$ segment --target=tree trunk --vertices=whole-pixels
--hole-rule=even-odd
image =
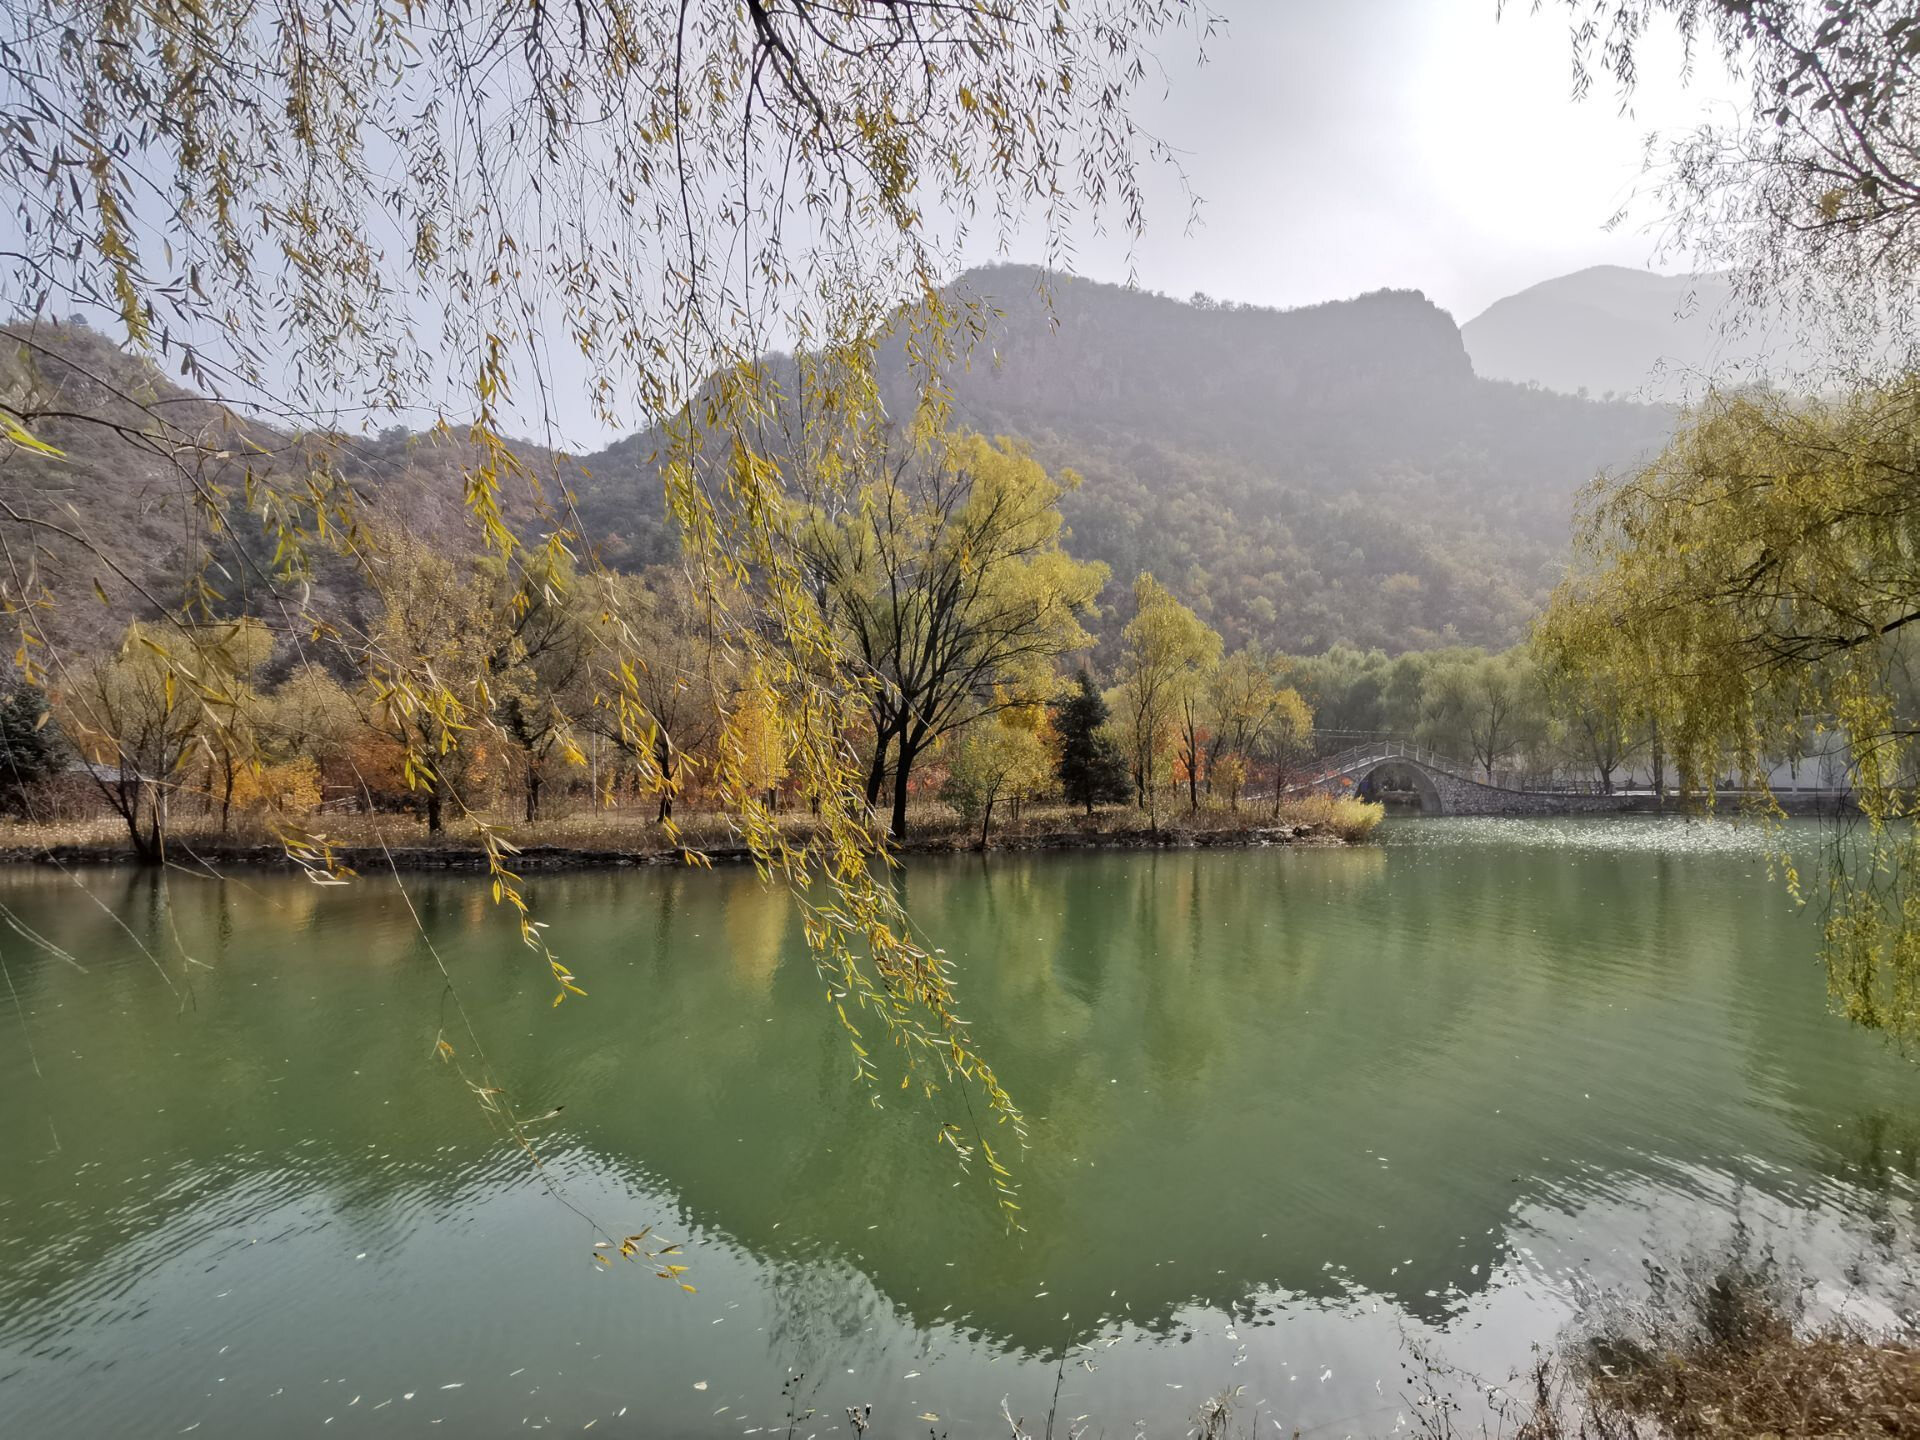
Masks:
[[[163,864],[165,824],[162,792],[158,786],[141,786],[147,801],[147,825],[144,835],[138,825],[139,807],[137,800],[133,812],[133,836],[137,859],[143,865]]]
[[[983,812],[980,847],[983,852],[987,849],[990,827],[991,816],[994,802],[990,796],[986,802]]]
[[[673,798],[671,785],[676,767],[676,752],[662,731],[655,739],[655,759],[662,787],[659,798],[657,822],[664,822],[671,819],[673,811]]]
[[[892,839],[899,840],[905,838],[907,831],[907,815],[909,776],[912,763],[917,756],[917,750],[910,745],[908,735],[900,736],[898,756],[895,773],[892,812],[889,832]]]
[[[439,835],[443,829],[443,800],[436,781],[428,793],[426,806],[428,831],[430,835]]]
[[[145,787],[137,780],[129,783],[123,779],[116,783],[115,791],[108,794],[128,827],[131,846],[138,861],[144,864],[157,863],[159,856],[154,852],[151,840],[143,831],[141,822]]]
[[[894,737],[891,731],[876,731],[873,759],[867,776],[865,796],[869,809],[877,808],[886,770],[886,753]]]
[[[536,823],[539,817],[539,804],[542,779],[536,767],[530,762],[527,773],[525,796],[525,821],[530,825]]]
[[[1658,805],[1664,805],[1666,788],[1665,781],[1665,757],[1661,744],[1658,722],[1652,726],[1651,751],[1651,781]]]

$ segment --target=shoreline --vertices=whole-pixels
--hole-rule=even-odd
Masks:
[[[1061,830],[991,836],[984,848],[977,836],[945,833],[909,838],[888,848],[897,856],[1131,850],[1248,849],[1282,846],[1336,847],[1370,843],[1346,839],[1322,824],[1282,824],[1219,829],[1137,828],[1114,830]],[[738,843],[641,848],[609,848],[548,842],[523,844],[508,860],[515,873],[629,869],[678,865],[753,863],[752,851]],[[488,852],[467,840],[382,846],[355,842],[336,845],[331,853],[343,865],[357,872],[393,867],[411,871],[486,872]],[[140,862],[126,843],[58,843],[47,845],[0,845],[0,866],[138,866]],[[178,840],[169,859],[178,864],[228,865],[258,869],[298,869],[281,845],[268,841],[211,841],[200,843]]]

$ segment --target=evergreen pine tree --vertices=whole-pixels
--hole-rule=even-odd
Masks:
[[[1104,728],[1110,712],[1089,674],[1083,668],[1077,678],[1077,691],[1058,706],[1054,726],[1061,742],[1056,772],[1068,803],[1085,804],[1089,817],[1097,803],[1126,801],[1131,791],[1124,757]]]
[[[0,806],[13,813],[24,815],[28,788],[58,771],[63,757],[57,729],[49,723],[45,694],[37,688],[17,681],[0,696]]]

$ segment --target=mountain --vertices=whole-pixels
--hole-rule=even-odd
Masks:
[[[1452,318],[1416,291],[1390,291],[1294,310],[1199,304],[1006,264],[968,272],[953,288],[997,311],[952,386],[955,421],[990,434],[1020,436],[1049,467],[1078,470],[1084,483],[1063,502],[1075,554],[1106,561],[1114,571],[1099,629],[1110,651],[1133,575],[1149,568],[1236,644],[1255,638],[1297,652],[1342,642],[1397,650],[1457,642],[1505,645],[1519,638],[1564,565],[1574,492],[1602,469],[1628,464],[1658,449],[1671,429],[1671,411],[1653,405],[1585,400],[1478,377]],[[619,535],[618,560],[667,558],[644,549],[671,541],[634,499],[657,493],[648,460],[655,442],[641,434],[587,459],[578,491],[590,527]],[[882,350],[882,388],[892,414],[910,414],[915,396],[898,341]]]
[[[1298,653],[1342,642],[1396,650],[1456,642],[1504,645],[1519,638],[1565,562],[1573,493],[1600,469],[1632,463],[1665,441],[1672,413],[1655,405],[1587,400],[1478,376],[1453,319],[1416,291],[1391,291],[1290,311],[1186,301],[1000,265],[967,273],[954,286],[993,310],[967,369],[951,378],[956,422],[988,433],[1022,437],[1049,468],[1074,468],[1084,479],[1064,503],[1074,553],[1108,562],[1114,573],[1097,630],[1109,652],[1126,617],[1122,599],[1135,573],[1150,568],[1237,645],[1253,638]],[[73,456],[57,466],[0,458],[0,498],[76,517],[125,572],[159,595],[193,531],[174,502],[180,479],[167,459],[96,427],[55,420],[45,434]],[[307,452],[287,435],[171,387],[93,332],[40,332],[32,383],[77,403],[114,408],[114,393],[162,394],[172,415],[217,435],[229,458],[213,468],[238,496],[240,467],[303,463]],[[530,466],[573,487],[588,539],[610,563],[626,569],[673,559],[677,543],[660,501],[654,432],[642,432],[575,460],[528,448]],[[458,514],[463,446],[450,439],[390,432],[343,446],[335,463],[380,508],[448,544],[467,544]],[[910,413],[916,394],[898,339],[881,349],[882,389],[892,414]],[[109,592],[140,603],[107,568],[56,542],[49,553],[105,576]],[[0,356],[0,399],[19,387],[19,357]],[[350,600],[350,577],[322,574]]]
[[[1737,381],[1789,377],[1805,370],[1811,357],[1778,312],[1754,314],[1744,309],[1729,278],[1719,274],[1666,276],[1617,266],[1597,266],[1552,279],[1500,300],[1462,327],[1461,334],[1476,372],[1485,377],[1539,385],[1559,391],[1676,402],[1699,396],[1708,378]]]

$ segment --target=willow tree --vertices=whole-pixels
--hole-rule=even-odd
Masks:
[[[477,778],[489,754],[479,738],[494,711],[494,690],[501,680],[497,665],[513,644],[509,620],[484,569],[434,551],[415,539],[399,537],[384,543],[377,563],[379,612],[368,627],[365,659],[366,705],[378,728],[402,747],[407,783],[420,794],[429,834],[442,833],[449,808],[464,809],[468,782]]]
[[[68,737],[88,762],[88,774],[107,805],[127,827],[135,854],[145,860],[164,861],[175,798],[189,789],[189,773],[196,758],[206,760],[208,779],[225,778],[224,804],[230,805],[238,757],[252,753],[260,700],[246,681],[266,659],[271,643],[264,627],[251,620],[186,625],[167,648],[151,625],[130,624],[115,651],[63,670],[53,709]],[[201,794],[212,800],[211,786]]]
[[[1534,661],[1522,646],[1499,654],[1471,653],[1450,658],[1430,668],[1424,679],[1421,716],[1416,731],[1421,741],[1472,762],[1492,785],[1497,767],[1539,744],[1546,732],[1545,693]]]
[[[949,746],[948,773],[940,794],[967,821],[980,820],[980,849],[987,849],[995,806],[1004,799],[1013,808],[1013,820],[1017,825],[1021,801],[1043,792],[1053,781],[1054,761],[1045,730],[1046,710],[1039,704],[1005,707],[966,726]]]
[[[606,600],[589,614],[589,638],[617,665],[623,655],[638,655],[625,680],[646,726],[637,736],[615,706],[601,702],[587,709],[584,727],[626,751],[637,741],[644,747],[658,793],[657,820],[669,823],[691,767],[719,733],[724,718],[719,701],[733,690],[726,679],[731,663],[721,630],[682,575],[662,567],[647,575],[602,575],[594,587],[594,597]]]
[[[521,567],[517,575],[509,575],[490,564],[493,609],[505,617],[489,664],[494,724],[512,746],[521,779],[525,820],[530,826],[541,818],[541,798],[549,773],[557,766],[585,770],[587,762],[577,734],[580,719],[590,708],[591,617],[587,612],[591,595],[581,593],[569,561],[544,555],[544,563]]]
[[[1581,566],[1556,593],[1537,640],[1563,672],[1587,676],[1627,722],[1656,726],[1685,795],[1698,794],[1731,767],[1766,796],[1772,756],[1799,754],[1809,730],[1831,733],[1844,743],[1865,839],[1835,846],[1824,868],[1826,961],[1834,997],[1849,1018],[1908,1042],[1920,1037],[1920,844],[1912,825],[1920,712],[1907,676],[1920,622],[1920,381],[1909,380],[1843,400],[1800,403],[1765,394],[1716,399],[1693,417],[1656,461],[1636,474],[1597,483],[1585,497],[1580,525]]]
[[[479,539],[511,567],[536,550],[587,557],[560,466],[533,465],[503,438],[508,424],[555,433],[545,398],[574,383],[609,427],[663,426],[659,473],[695,570],[763,680],[790,746],[794,785],[820,805],[822,824],[803,843],[782,835],[752,788],[724,789],[746,844],[799,895],[807,934],[844,1009],[885,1034],[924,1094],[955,1077],[977,1081],[997,1119],[1018,1126],[1018,1113],[966,1037],[944,961],[915,945],[876,873],[852,744],[866,694],[809,593],[792,549],[783,473],[762,437],[786,396],[758,360],[771,347],[792,347],[823,475],[850,474],[875,398],[876,334],[892,325],[934,407],[979,318],[940,286],[976,230],[1004,238],[1034,220],[1055,254],[1080,220],[1143,223],[1143,167],[1171,159],[1130,117],[1156,41],[1178,26],[1211,31],[1205,0],[1011,0],[993,5],[927,0],[832,6],[777,0],[587,0],[569,5],[500,0],[287,0],[267,11],[247,0],[23,0],[0,9],[0,189],[16,200],[1,307],[25,319],[9,333],[29,354],[44,348],[41,317],[78,310],[113,317],[129,345],[221,402],[244,402],[283,428],[269,439],[230,409],[171,411],[134,392],[95,385],[86,405],[29,388],[0,396],[0,441],[47,465],[68,427],[111,425],[174,476],[204,549],[185,607],[214,605],[214,554],[247,583],[288,647],[379,645],[304,583],[327,552],[341,553],[376,590],[383,580],[336,417],[423,414],[460,446],[459,496]],[[22,495],[0,508],[0,596],[20,626],[22,668],[43,676],[64,577],[36,563],[39,542],[87,545],[54,511]],[[453,748],[481,742],[490,709],[407,653],[374,660],[398,709],[445,714]],[[632,654],[606,660],[596,688],[641,757],[650,722]],[[580,990],[529,917],[504,844],[484,825],[496,894],[519,913],[522,939],[550,962],[560,998]],[[437,785],[451,767],[410,737],[407,773]],[[118,601],[164,614],[183,608],[117,575]],[[299,854],[325,854],[317,837],[292,837]],[[856,1034],[860,1073],[875,1072]]]
[[[1287,660],[1252,644],[1226,657],[1213,672],[1208,685],[1208,711],[1212,737],[1208,776],[1210,790],[1217,775],[1225,782],[1230,808],[1237,810],[1255,758],[1273,746],[1285,754],[1311,731],[1311,713],[1297,691],[1284,683]],[[1276,803],[1284,780],[1276,773]]]
[[[801,532],[800,550],[828,622],[870,684],[868,706],[874,739],[865,792],[869,805],[876,802],[892,751],[893,787],[890,834],[905,836],[911,769],[922,753],[967,723],[1012,707],[1035,707],[1051,693],[1058,657],[1092,643],[1080,622],[1107,581],[1105,564],[1075,561],[1064,549],[1060,498],[1079,482],[1071,473],[1055,479],[1017,443],[965,434],[906,443],[881,475],[836,509],[813,505]]]
[[[1207,678],[1220,659],[1222,638],[1150,574],[1142,572],[1133,585],[1135,614],[1122,632],[1123,650],[1112,704],[1130,756],[1138,805],[1148,811],[1150,823],[1157,826],[1156,794],[1161,759],[1178,725],[1203,702]],[[1197,750],[1197,734],[1190,748]]]

